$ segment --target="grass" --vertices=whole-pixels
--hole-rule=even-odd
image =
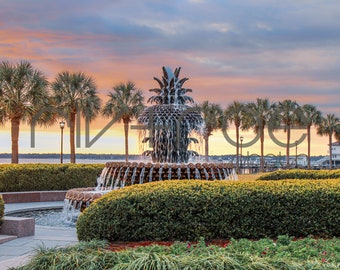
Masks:
[[[256,173],[254,174],[238,174],[238,180],[245,181],[253,181],[257,180],[260,176],[264,174],[265,173]]]
[[[257,241],[253,241],[245,239],[237,240],[232,239],[227,246],[207,245],[202,238],[198,243],[183,243],[177,242],[171,246],[152,245],[145,247],[130,248],[117,252],[109,251],[107,243],[95,241],[89,242],[81,242],[75,246],[63,248],[40,248],[36,255],[28,265],[13,269],[21,270],[54,269],[61,269],[65,270],[74,269],[110,269],[114,270],[127,269],[135,270],[142,269],[167,269],[171,270],[182,269],[188,270],[195,269],[292,269],[340,269],[340,239],[336,238],[330,239],[315,239],[310,237],[293,241],[292,237],[280,236],[276,241],[267,238]]]

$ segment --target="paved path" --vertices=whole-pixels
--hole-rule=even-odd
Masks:
[[[0,244],[0,269],[2,270],[23,265],[28,262],[30,258],[34,255],[36,249],[40,247],[49,247],[47,248],[70,245],[77,243],[76,228],[52,227],[41,226],[35,225],[35,235],[33,236],[18,238],[2,244]],[[29,210],[45,208],[60,208],[63,204],[63,202],[45,202],[41,203],[25,203],[5,204],[5,214],[17,212],[21,209]]]

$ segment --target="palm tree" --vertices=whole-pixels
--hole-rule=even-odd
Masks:
[[[276,104],[271,102],[267,99],[263,99],[257,98],[256,102],[253,102],[246,104],[246,108],[245,113],[243,120],[243,129],[247,130],[250,128],[254,129],[255,134],[260,135],[260,171],[263,172],[264,170],[264,130],[266,125],[272,121],[273,114],[275,110]]]
[[[290,166],[289,162],[290,150],[289,152],[291,146],[293,145],[290,145],[291,132],[291,128],[302,120],[300,120],[301,114],[301,109],[297,102],[295,101],[289,100],[285,100],[283,101],[278,103],[277,110],[276,112],[281,122],[284,126],[284,130],[287,134],[286,147],[286,160],[287,168],[291,167]]]
[[[237,169],[239,166],[239,138],[240,138],[239,134],[239,130],[243,121],[243,119],[245,111],[245,106],[244,104],[237,101],[234,101],[233,103],[228,106],[224,112],[224,116],[226,120],[227,121],[235,125],[236,131],[236,161]]]
[[[318,125],[317,130],[317,134],[322,135],[320,136],[328,135],[329,139],[329,160],[330,168],[332,168],[332,139],[333,135],[336,136],[340,133],[340,119],[333,114],[327,114],[326,117],[322,117],[321,121]]]
[[[302,124],[306,127],[307,131],[307,144],[308,148],[307,152],[308,160],[308,169],[310,169],[310,160],[311,132],[311,126],[315,125],[315,126],[319,124],[321,120],[321,112],[317,110],[317,109],[314,105],[306,104],[302,106],[302,113],[301,124]]]
[[[205,142],[205,160],[208,161],[209,157],[209,138],[212,134],[213,131],[220,128],[221,126],[221,119],[223,114],[223,110],[221,109],[220,105],[213,103],[209,103],[209,101],[204,101],[203,103],[198,106],[198,107],[202,114],[205,124],[203,133],[203,137]]]
[[[11,161],[13,163],[19,163],[19,158],[18,147],[20,123],[23,122],[29,123],[33,120],[41,124],[46,123],[44,118],[46,114],[42,113],[36,120],[34,118],[40,110],[45,109],[49,102],[48,81],[41,71],[34,69],[32,65],[27,61],[22,61],[19,63],[14,65],[8,62],[4,61],[0,64],[0,101],[1,112],[0,119],[2,123],[8,119],[11,123],[12,156]]]
[[[86,121],[91,121],[100,111],[100,101],[96,91],[96,86],[92,77],[88,76],[81,72],[70,73],[69,71],[65,71],[58,74],[52,84],[53,95],[56,103],[58,106],[62,116],[66,118],[70,128],[70,163],[76,163],[75,150],[75,122],[77,113],[81,113],[86,119]]]
[[[145,107],[143,103],[144,99],[141,90],[135,88],[135,83],[129,80],[126,84],[122,83],[117,84],[113,88],[114,92],[109,92],[109,99],[102,109],[102,114],[107,117],[113,117],[113,120],[118,121],[118,122],[123,121],[124,126],[125,144],[125,158],[127,162],[129,153],[128,148],[128,137],[129,123],[134,119],[132,118],[137,118],[139,114],[143,111]]]

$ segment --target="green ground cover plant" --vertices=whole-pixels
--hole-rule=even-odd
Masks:
[[[216,270],[221,269],[262,269],[302,269],[340,269],[340,242],[339,238],[325,239],[315,239],[309,237],[293,241],[292,237],[284,235],[275,240],[266,238],[258,241],[253,241],[245,239],[236,240],[232,239],[227,246],[207,245],[202,237],[197,243],[185,242],[177,242],[170,246],[154,245],[144,247],[130,248],[117,252],[110,251],[109,246],[106,242],[99,241],[83,242],[71,247],[50,249],[40,248],[30,263],[25,266],[11,269],[23,270],[54,269],[72,270],[110,269],[114,270],[129,269],[133,270],[144,269],[169,269],[173,270],[180,269],[191,270],[212,269]]]
[[[223,181],[181,180],[149,183],[127,187],[119,190],[113,191],[91,204],[79,217],[77,223],[77,233],[79,239],[88,241],[93,239],[113,241],[194,241],[202,237],[207,240],[237,238],[259,239],[265,237],[273,238],[285,234],[300,237],[305,237],[309,235],[324,237],[340,236],[340,186],[338,180],[274,181]]]
[[[92,187],[96,185],[96,179],[100,174],[105,165],[103,164],[4,164],[0,166],[0,192],[38,191],[45,190],[67,190],[72,188],[85,187]]]

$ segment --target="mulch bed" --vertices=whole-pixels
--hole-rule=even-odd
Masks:
[[[118,241],[116,242],[111,242],[109,245],[108,249],[114,252],[121,251],[128,248],[142,247],[146,246],[155,245],[172,246],[175,242],[167,241],[149,241],[129,242],[122,242]],[[207,245],[215,245],[223,247],[226,247],[230,242],[230,240],[215,240],[208,242]],[[191,245],[197,244],[197,242],[188,242],[189,247]]]
[[[176,242],[172,241],[143,241],[131,242],[118,241],[114,242],[110,242],[108,249],[114,252],[119,251],[121,251],[128,248],[143,247],[144,246],[157,245],[170,246],[174,244]],[[226,247],[230,242],[230,240],[226,239],[216,239],[218,240],[213,240],[205,243],[207,246],[212,245],[214,245],[222,247]],[[197,244],[197,242],[192,242],[188,241],[188,248],[192,245]],[[292,240],[294,241],[303,239],[305,237],[296,237]],[[331,238],[321,237],[312,237],[315,239],[329,239]]]

